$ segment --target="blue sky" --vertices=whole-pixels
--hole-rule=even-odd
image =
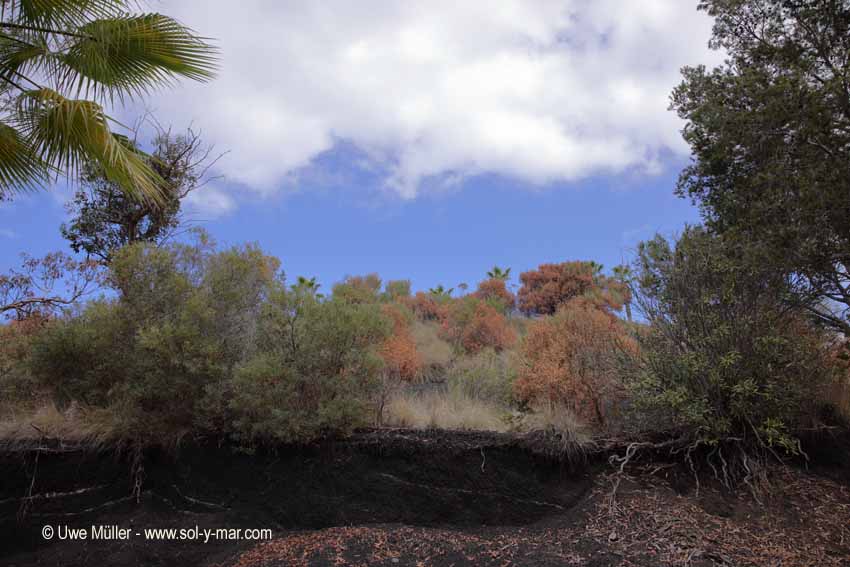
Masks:
[[[380,179],[370,175],[333,183],[304,183],[297,192],[268,198],[247,200],[233,213],[217,219],[196,222],[224,245],[258,242],[265,251],[280,258],[288,277],[316,275],[325,288],[349,274],[377,272],[385,279],[411,278],[417,290],[440,284],[477,283],[492,265],[511,266],[515,275],[540,263],[590,258],[610,267],[629,257],[636,243],[659,231],[670,236],[688,222],[696,222],[699,214],[687,201],[673,196],[673,186],[680,164],[671,162],[663,173],[649,177],[603,176],[572,183],[530,188],[516,180],[485,174],[467,180],[458,186],[411,200],[395,198],[378,189]],[[0,270],[16,265],[21,252],[39,255],[54,250],[69,250],[58,229],[66,217],[61,203],[63,192],[25,196],[0,207]],[[341,164],[324,162],[323,167],[331,169]]]
[[[706,48],[712,21],[691,2],[680,0],[561,0],[474,2],[369,0],[363,3],[245,0],[236,11],[222,0],[161,0],[156,7],[216,41],[222,55],[218,78],[207,84],[183,82],[127,107],[109,109],[122,123],[132,123],[145,109],[178,131],[191,126],[226,156],[215,165],[216,181],[191,195],[184,209],[222,244],[258,242],[267,252],[280,257],[289,276],[316,275],[326,288],[348,274],[376,272],[386,279],[411,278],[415,288],[477,282],[493,264],[512,267],[515,274],[544,262],[591,258],[610,267],[628,257],[636,242],[658,231],[669,235],[699,216],[690,204],[672,195],[675,178],[690,154],[679,133],[683,123],[668,109],[670,90],[679,82],[681,66],[718,63],[723,56]],[[60,189],[0,204],[0,269],[9,269],[23,250],[35,255],[67,247],[58,233],[68,192]]]

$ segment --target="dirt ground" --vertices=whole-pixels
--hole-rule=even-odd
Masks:
[[[137,498],[128,498],[136,477],[129,475],[128,454],[0,450],[0,565],[116,565],[288,566],[293,565],[562,565],[801,566],[850,566],[850,476],[845,468],[834,466],[808,471],[795,467],[775,467],[771,494],[760,501],[745,493],[730,495],[708,481],[697,489],[674,463],[639,462],[622,477],[613,498],[614,472],[602,462],[591,462],[575,471],[533,455],[508,435],[395,431],[365,432],[350,439],[317,447],[249,454],[203,445],[182,448],[178,454],[156,453],[146,455],[142,493]],[[45,541],[40,532],[45,525],[84,528],[111,524],[142,535],[145,528],[270,529],[273,537],[265,541],[209,539],[151,540],[136,534],[125,540]]]

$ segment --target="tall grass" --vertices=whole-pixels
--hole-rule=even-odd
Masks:
[[[447,391],[402,392],[390,400],[387,410],[388,416],[387,423],[394,426],[421,429],[484,430],[504,432],[509,428],[506,418],[506,411],[495,403],[471,397],[459,390],[455,389]]]

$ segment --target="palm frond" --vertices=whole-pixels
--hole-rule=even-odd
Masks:
[[[48,177],[48,167],[36,154],[17,130],[7,124],[0,123],[0,196],[35,189],[43,185]]]
[[[74,37],[60,59],[68,68],[60,78],[60,88],[75,88],[96,95],[142,95],[155,87],[173,82],[179,76],[205,82],[214,76],[216,68],[216,50],[173,19],[159,14],[145,14],[92,21],[78,28],[79,37]]]
[[[0,79],[4,79],[8,82],[17,83],[30,81],[25,77],[32,71],[37,71],[44,67],[45,59],[51,53],[46,43],[37,36],[24,38],[5,34],[0,31]]]
[[[18,99],[17,113],[22,133],[40,159],[72,176],[76,176],[85,162],[94,162],[101,166],[107,178],[117,183],[133,197],[161,203],[163,199],[162,179],[147,165],[140,153],[109,129],[110,120],[99,104],[86,100],[71,100],[50,89],[43,88],[24,92]]]
[[[95,18],[104,18],[113,17],[125,12],[129,9],[129,3],[125,0],[11,0],[6,7],[7,13],[18,23],[26,26],[46,28],[71,28],[82,25]]]

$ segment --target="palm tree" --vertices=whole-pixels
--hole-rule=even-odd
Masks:
[[[429,293],[439,299],[446,299],[450,297],[454,289],[455,288],[450,288],[446,289],[441,283],[435,287],[429,289]]]
[[[494,266],[492,270],[488,271],[487,274],[488,278],[493,279],[497,279],[505,281],[509,279],[510,276],[511,268],[509,267],[503,270],[498,266]]]
[[[162,182],[126,137],[112,131],[111,126],[118,123],[107,115],[102,104],[127,101],[143,96],[158,87],[174,83],[179,76],[205,82],[214,76],[217,51],[190,30],[169,17],[156,13],[130,14],[129,0],[0,0],[0,118],[0,197],[46,185],[57,174],[75,176],[85,163],[96,163],[109,178],[134,197],[158,202],[162,200]]]

